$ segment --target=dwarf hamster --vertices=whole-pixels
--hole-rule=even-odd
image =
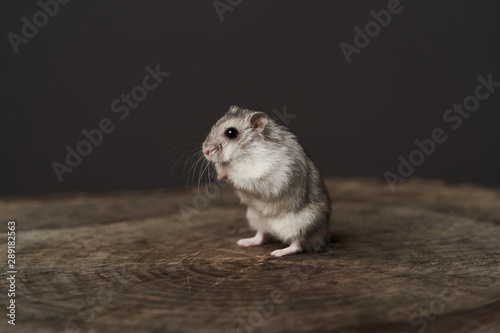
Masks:
[[[271,255],[279,257],[305,251],[318,251],[326,247],[328,242],[329,220],[331,209],[331,201],[317,167],[306,154],[294,135],[285,127],[272,120],[266,113],[242,108],[232,105],[224,116],[215,123],[202,145],[203,153],[207,160],[213,163],[220,180],[224,179],[233,185],[242,203],[248,206],[246,217],[251,227],[256,230],[255,237],[240,239],[237,244],[244,247],[261,245],[273,237],[290,246],[273,251]]]

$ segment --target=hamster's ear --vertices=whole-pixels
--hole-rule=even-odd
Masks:
[[[269,119],[268,115],[262,112],[257,112],[253,114],[250,120],[250,122],[256,133],[260,133],[263,131],[269,120]]]

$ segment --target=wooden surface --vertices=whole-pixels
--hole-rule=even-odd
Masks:
[[[17,221],[17,314],[15,327],[8,325],[4,310],[0,332],[323,332],[498,332],[500,328],[500,191],[468,185],[447,186],[437,181],[412,181],[398,186],[393,194],[383,182],[368,179],[348,180],[331,179],[327,183],[334,202],[331,229],[334,242],[329,250],[316,254],[303,254],[273,259],[268,253],[282,245],[273,243],[253,248],[241,248],[236,245],[238,238],[252,235],[244,218],[245,211],[230,188],[212,192],[220,196],[205,202],[197,195],[199,211],[187,221],[180,212],[179,204],[193,205],[194,191],[188,190],[133,192],[96,195],[76,194],[25,199],[0,199],[0,215],[5,235],[8,219]],[[2,258],[6,258],[6,236],[0,240]],[[2,273],[8,270],[3,259]]]

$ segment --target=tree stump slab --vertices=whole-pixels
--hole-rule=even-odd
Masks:
[[[2,272],[7,272],[7,221],[16,221],[16,326],[9,325],[6,308],[8,300],[2,302],[4,311],[0,332],[11,332],[302,332],[499,332],[500,325],[500,190],[483,188],[472,184],[448,185],[441,181],[413,180],[397,186],[393,193],[386,184],[377,179],[329,179],[326,183],[333,200],[333,212],[331,223],[332,244],[326,251],[276,258],[268,254],[283,245],[277,241],[259,247],[243,248],[236,245],[237,239],[254,235],[245,218],[245,209],[230,188],[181,189],[99,194],[78,193],[28,198],[0,198],[0,218],[5,235],[1,241]],[[8,289],[4,278],[4,300]]]

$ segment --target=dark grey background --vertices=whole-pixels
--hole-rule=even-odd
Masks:
[[[491,186],[500,186],[499,125],[500,88],[455,132],[441,119],[444,111],[474,92],[478,75],[491,75],[500,82],[499,3],[495,1],[447,1],[401,0],[403,9],[348,65],[339,47],[340,42],[353,43],[355,26],[364,27],[372,18],[369,11],[385,9],[388,1],[243,1],[220,19],[211,1],[117,1],[74,1],[60,7],[58,12],[16,55],[7,38],[9,32],[20,34],[23,15],[30,19],[40,8],[36,1],[4,1],[1,13],[2,88],[0,130],[0,195],[22,195],[69,191],[100,191],[159,188],[186,184],[188,178],[182,173],[183,159],[174,168],[174,163],[184,154],[199,146],[213,123],[233,104],[273,113],[274,108],[296,115],[289,125],[325,175],[382,177],[385,170],[397,172],[397,155],[407,156],[415,147],[413,140],[427,138],[435,127],[445,128],[448,138],[413,174],[418,177],[441,178],[451,182],[474,182]],[[84,138],[80,131],[97,127],[101,118],[111,118],[116,127],[71,174],[64,174],[64,182],[59,182],[51,166],[52,161],[64,163],[66,145],[74,147]],[[141,82],[147,65],[156,66],[171,74],[123,121],[110,110],[111,102]]]

